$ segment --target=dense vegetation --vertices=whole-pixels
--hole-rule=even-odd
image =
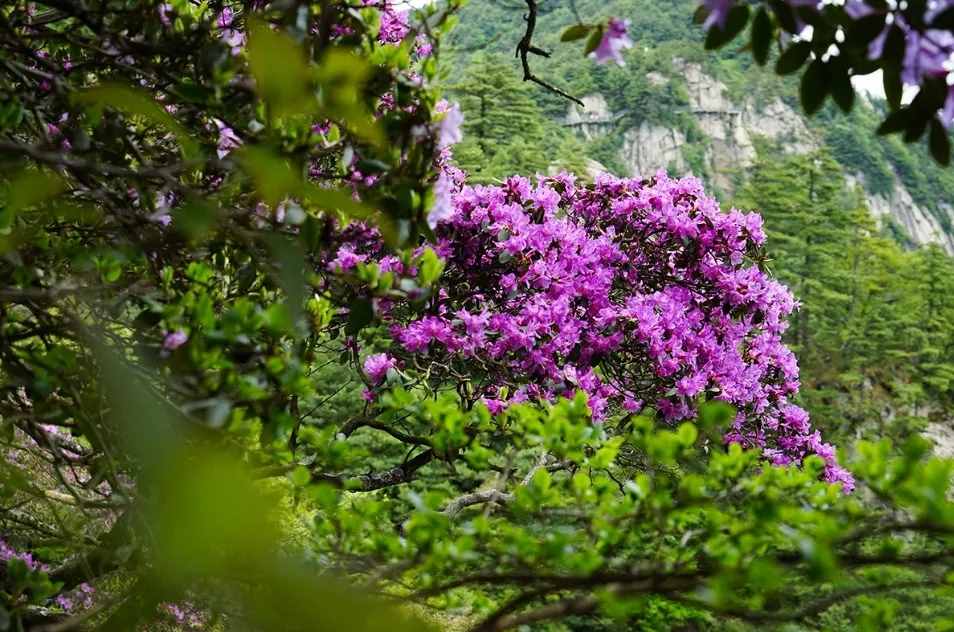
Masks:
[[[936,248],[910,251],[879,232],[830,151],[795,157],[768,145],[734,193],[735,205],[762,213],[731,210],[707,193],[703,181],[652,174],[586,177],[587,157],[612,165],[613,134],[595,144],[557,124],[566,100],[543,85],[531,91],[496,51],[531,52],[528,24],[505,3],[430,6],[411,16],[386,3],[23,1],[0,9],[0,630],[934,630],[953,626],[954,463],[931,456],[931,444],[917,434],[954,405],[954,263]],[[603,92],[631,124],[644,117],[682,128],[693,139],[694,124],[677,81],[662,89],[646,75],[675,53],[703,64],[740,90],[747,69],[745,56],[702,53],[703,32],[690,24],[693,3],[627,2],[526,5],[540,11],[536,45],[556,45],[561,28],[579,16],[602,37],[604,17],[629,16],[636,41],[627,66],[592,65],[565,45],[550,60],[533,60],[541,83],[566,82],[562,90]],[[620,20],[604,23],[616,41],[593,38],[598,62],[615,55],[626,31]],[[924,199],[937,199],[934,165],[912,170],[925,178]],[[871,170],[884,169],[877,152],[862,152]]]
[[[625,66],[580,64],[579,49],[559,44],[562,31],[577,21],[570,3],[542,3],[536,37],[540,46],[553,52],[552,58],[536,61],[539,73],[553,79],[561,88],[576,96],[598,93],[605,97],[612,111],[624,115],[617,121],[616,132],[639,125],[643,121],[684,132],[693,152],[703,148],[706,140],[689,108],[677,60],[700,64],[708,75],[728,85],[728,97],[741,106],[746,98],[763,105],[776,97],[795,107],[799,102],[799,83],[758,66],[747,53],[730,46],[709,54],[703,50],[704,33],[691,18],[696,3],[690,0],[657,3],[649,0],[615,0],[611,2],[576,1],[575,7],[592,22],[603,16],[623,16],[631,20],[629,34],[635,46],[624,53]],[[809,125],[848,174],[863,174],[866,190],[888,196],[897,176],[918,204],[932,213],[950,232],[950,215],[940,207],[954,197],[954,175],[933,162],[924,144],[906,144],[898,136],[880,136],[875,133],[887,109],[886,104],[858,98],[852,111],[846,115],[831,103],[824,105]],[[488,74],[473,71],[474,51],[480,51],[481,61],[498,70],[511,69],[513,78],[520,78],[511,43],[520,37],[523,6],[519,3],[492,2],[467,5],[462,16],[466,23],[481,26],[457,29],[450,35],[453,76],[467,75],[481,82]],[[593,158],[620,175],[631,175],[619,162],[620,133],[611,133],[585,143],[582,151],[564,141],[543,145],[534,144],[535,135],[507,135],[492,146],[495,155],[511,153],[510,142],[520,145],[512,150],[564,163],[575,156]],[[561,122],[569,106],[566,99],[528,84],[508,90],[513,100],[518,93],[535,101],[543,117],[536,125]],[[485,175],[486,163],[478,153],[458,156],[463,166]],[[711,184],[711,177],[702,161],[686,155],[688,165]],[[653,71],[671,79],[662,85],[651,81]],[[468,119],[478,116],[479,110],[466,104]],[[512,172],[493,170],[488,177],[503,177]],[[559,138],[560,131],[547,132]]]

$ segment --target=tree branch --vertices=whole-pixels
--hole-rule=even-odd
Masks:
[[[312,477],[312,482],[324,482],[351,491],[371,491],[405,483],[411,481],[419,469],[433,460],[436,454],[431,450],[427,450],[402,464],[389,469],[358,476],[337,475],[314,473]]]
[[[523,80],[532,82],[562,97],[572,101],[583,107],[586,107],[581,100],[535,76],[530,68],[528,57],[530,53],[549,58],[550,53],[533,45],[532,40],[536,25],[537,11],[537,5],[536,0],[525,0],[528,10],[526,17],[526,29],[524,35],[519,42],[516,48],[515,56],[520,59],[524,73]]]

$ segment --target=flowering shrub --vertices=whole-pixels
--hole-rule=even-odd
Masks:
[[[596,422],[617,411],[634,413],[651,406],[668,424],[693,417],[700,399],[713,398],[729,402],[740,411],[725,435],[726,441],[759,448],[775,464],[798,463],[812,453],[826,460],[825,478],[852,487],[851,477],[837,465],[834,451],[810,425],[807,413],[791,401],[799,387],[796,358],[782,342],[787,317],[796,306],[790,292],[759,268],[764,238],[760,216],[735,210],[725,214],[694,177],[675,181],[662,172],[647,180],[617,179],[604,174],[588,187],[566,174],[533,182],[514,176],[501,186],[464,186],[453,198],[453,212],[436,225],[436,251],[446,260],[441,290],[424,303],[386,304],[382,311],[394,342],[391,351],[407,367],[424,367],[435,387],[464,374],[470,381],[470,398],[484,402],[495,414],[513,402],[553,399],[584,390]],[[395,271],[394,258],[373,259],[375,241],[342,245],[329,269],[338,271],[376,266],[379,272]],[[363,367],[373,386],[382,384],[394,361],[382,353],[367,358]]]

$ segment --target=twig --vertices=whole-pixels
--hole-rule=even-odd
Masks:
[[[576,103],[582,107],[585,107],[584,103],[579,99],[535,76],[531,70],[528,58],[530,53],[549,58],[550,53],[533,45],[532,40],[536,25],[537,11],[537,5],[536,0],[525,0],[528,10],[525,20],[527,25],[524,35],[519,42],[516,48],[515,57],[520,58],[524,74],[523,80],[533,82],[550,91]]]

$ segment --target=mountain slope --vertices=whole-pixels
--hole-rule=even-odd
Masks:
[[[537,30],[539,43],[555,52],[551,59],[534,60],[534,72],[583,99],[584,109],[532,85],[519,83],[520,75],[511,51],[522,30],[522,3],[486,2],[469,4],[452,44],[455,51],[452,73],[463,77],[478,50],[481,61],[517,78],[508,91],[535,101],[548,133],[521,140],[514,153],[498,140],[493,146],[496,154],[526,153],[563,166],[589,159],[590,169],[603,168],[621,175],[646,175],[662,167],[680,175],[690,173],[702,177],[719,196],[729,200],[757,161],[760,149],[769,146],[799,155],[824,148],[841,164],[849,184],[863,190],[869,209],[882,228],[906,245],[935,243],[954,256],[954,174],[933,164],[921,147],[904,145],[896,138],[879,138],[874,135],[880,104],[861,98],[850,116],[827,108],[810,120],[797,110],[797,86],[751,64],[748,56],[729,50],[714,54],[703,51],[700,29],[691,22],[694,1],[619,0],[607,3],[584,0],[576,4],[580,13],[590,19],[611,15],[628,17],[636,46],[626,56],[627,67],[598,66],[580,56],[579,45],[558,43],[561,30],[576,21],[567,2],[543,3]],[[464,102],[471,137],[484,128],[479,110]],[[486,156],[473,152],[462,160],[465,167],[484,165]],[[484,177],[500,176],[491,170]]]

